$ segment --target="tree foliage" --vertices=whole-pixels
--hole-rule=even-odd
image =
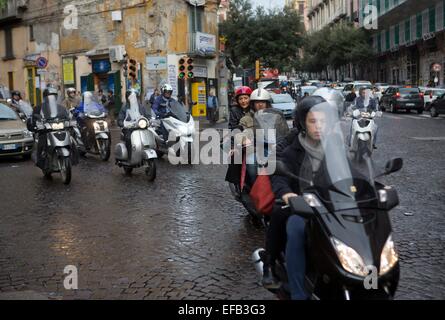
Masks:
[[[325,70],[329,67],[336,69],[349,63],[356,64],[364,64],[372,58],[372,49],[369,41],[369,37],[365,30],[353,26],[348,24],[339,24],[332,27],[327,27],[317,32],[312,33],[305,38],[304,55],[304,60],[302,64],[303,71],[314,72],[320,72]]]
[[[303,37],[304,27],[302,22],[302,18],[296,11],[289,8],[270,10],[266,10],[260,6],[254,11],[249,0],[235,0],[230,3],[228,15],[228,19],[220,25],[220,33],[226,40],[226,50],[237,67],[240,65],[245,68],[254,66],[256,59],[260,59],[263,65],[272,68],[278,68],[285,71],[294,68],[299,65],[299,50],[303,43]]]

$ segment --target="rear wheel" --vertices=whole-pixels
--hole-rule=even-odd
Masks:
[[[154,181],[156,178],[157,169],[156,167],[156,163],[154,159],[150,159],[146,161],[147,165],[147,166],[145,170],[145,173],[147,177],[150,182]]]
[[[71,161],[70,157],[62,157],[64,158],[59,158],[59,164],[61,177],[64,184],[67,185],[70,183],[71,179]]]
[[[133,168],[129,167],[125,167],[125,165],[123,168],[126,175],[128,175],[128,176],[132,174]]]

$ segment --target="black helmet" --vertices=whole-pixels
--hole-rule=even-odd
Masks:
[[[56,95],[56,96],[58,95],[58,91],[54,87],[50,87],[50,86],[46,88],[43,92],[43,96],[46,97],[50,95]]]
[[[303,99],[302,99],[300,103],[297,107],[295,112],[294,113],[294,122],[297,127],[299,131],[304,132],[306,131],[306,118],[311,108],[322,103],[326,103],[327,101],[323,98],[319,96],[308,96]]]
[[[21,93],[18,91],[15,90],[11,92],[11,97],[18,96],[21,98]]]

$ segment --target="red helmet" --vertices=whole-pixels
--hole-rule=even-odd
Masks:
[[[250,87],[244,86],[242,86],[235,90],[235,97],[237,101],[238,99],[238,97],[242,95],[246,95],[250,96],[252,93],[252,91]]]

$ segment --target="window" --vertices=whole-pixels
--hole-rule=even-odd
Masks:
[[[34,36],[34,32],[33,25],[30,25],[29,28],[29,33],[30,41],[34,41],[35,40]]]
[[[416,38],[418,39],[422,38],[422,14],[420,13],[418,13],[416,17]]]
[[[5,37],[5,55],[4,59],[14,59],[13,52],[12,32],[12,29],[10,28],[6,28],[4,29]]]
[[[204,6],[190,6],[190,31],[191,33],[202,32],[204,31],[203,28]]]
[[[8,86],[10,91],[14,90],[14,79],[13,72],[8,72]]]
[[[405,43],[407,43],[411,41],[411,36],[410,38],[411,33],[411,29],[410,20],[406,20],[408,21],[405,21]]]
[[[429,10],[429,32],[435,32],[436,30],[436,14],[435,7],[431,7]]]
[[[399,25],[396,25],[394,32],[395,32],[395,38],[394,43],[396,47],[399,46],[400,42],[400,38],[399,37],[400,33],[400,29]]]

